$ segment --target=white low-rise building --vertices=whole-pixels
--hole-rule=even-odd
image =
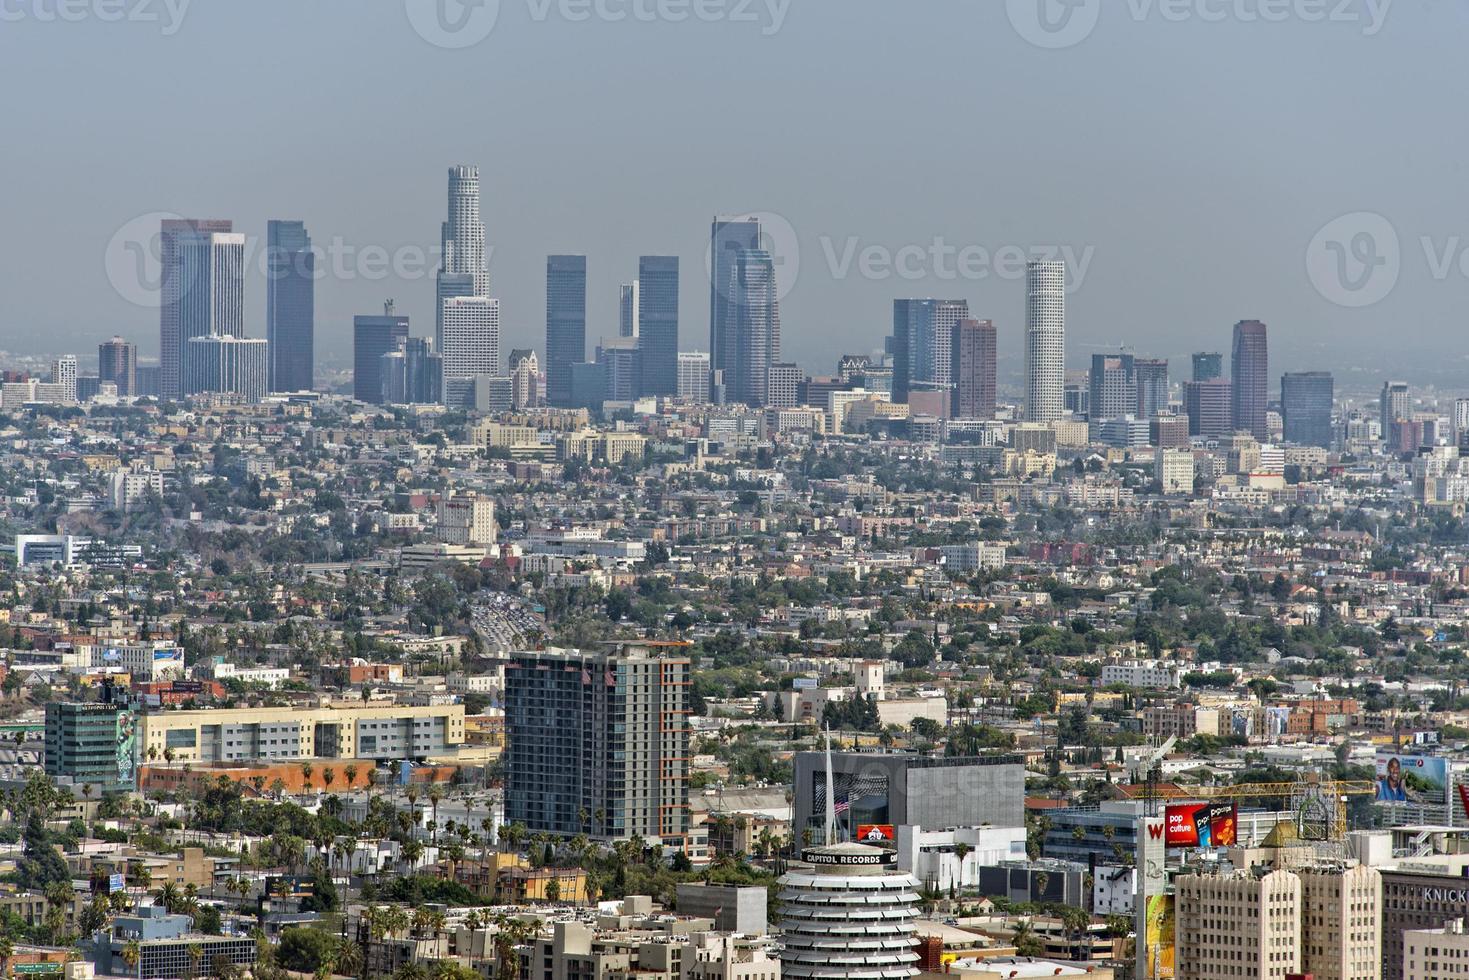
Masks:
[[[898,867],[912,874],[927,887],[946,893],[951,889],[979,888],[979,868],[1014,860],[1026,860],[1026,832],[1024,827],[975,827],[940,830],[925,830],[917,826],[905,825],[897,828]]]

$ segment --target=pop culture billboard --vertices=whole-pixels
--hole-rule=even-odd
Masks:
[[[1170,805],[1165,810],[1165,844],[1171,848],[1203,848],[1236,846],[1238,842],[1238,823],[1237,804],[1230,802]]]

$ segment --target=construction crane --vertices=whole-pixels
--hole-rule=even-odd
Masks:
[[[1157,803],[1160,798],[1158,791],[1161,781],[1161,761],[1174,749],[1178,738],[1171,736],[1148,755],[1138,759],[1131,770],[1133,782],[1138,782],[1141,775],[1144,788],[1145,815],[1150,816],[1157,816]]]

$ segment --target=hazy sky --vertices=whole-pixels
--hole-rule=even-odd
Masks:
[[[317,287],[318,352],[345,360],[353,313],[373,312],[391,295],[421,334],[432,333],[432,274],[375,280],[369,245],[391,253],[436,247],[450,163],[480,165],[494,294],[502,298],[506,347],[544,345],[544,256],[555,251],[589,255],[589,340],[616,332],[616,284],[633,278],[639,253],[678,253],[684,260],[681,349],[708,349],[708,290],[703,261],[711,215],[765,211],[788,221],[800,253],[785,260],[784,353],[819,374],[832,371],[837,354],[880,346],[897,296],[961,297],[998,324],[1008,371],[1020,353],[1025,288],[1011,273],[1016,250],[1068,245],[1086,274],[1070,298],[1068,360],[1079,367],[1095,349],[1125,341],[1140,352],[1179,358],[1198,348],[1226,350],[1233,322],[1258,317],[1272,326],[1272,371],[1320,367],[1372,377],[1411,361],[1460,372],[1469,276],[1455,261],[1469,245],[1469,141],[1463,99],[1469,4],[1446,0],[1080,0],[1067,23],[1061,0],[500,0],[489,36],[458,50],[432,43],[472,41],[496,6],[434,9],[435,0],[195,0],[179,15],[160,0],[0,0],[0,75],[7,87],[0,145],[0,288],[4,311],[0,348],[23,352],[76,350],[91,368],[97,341],[119,331],[156,353],[158,313],[115,288],[120,239],[159,212],[234,219],[237,229],[263,239],[267,218],[303,218],[319,246],[337,239],[356,257]],[[264,288],[257,276],[247,297],[248,333],[264,336]],[[966,252],[968,269],[949,280],[960,256],[928,256],[937,239]],[[1056,34],[1036,28],[1037,3],[1048,4]],[[905,248],[905,278],[880,260]],[[469,26],[456,35],[438,32],[463,14]]]

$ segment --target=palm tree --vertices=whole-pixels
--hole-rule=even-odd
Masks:
[[[312,789],[312,779],[315,770],[313,764],[308,762],[301,765],[301,770],[305,787],[308,792]]]
[[[0,977],[8,977],[10,974],[10,962],[15,952],[15,947],[13,941],[7,936],[0,936]]]
[[[324,786],[329,792],[337,774],[333,767],[325,766],[321,773]]]
[[[344,766],[343,772],[349,789],[355,785],[359,769],[356,764],[350,763]]]
[[[190,962],[190,966],[189,977],[192,978],[198,975],[199,965],[203,958],[204,954],[204,949],[202,945],[198,943],[191,943],[188,947],[187,951]]]
[[[1014,928],[1012,936],[1012,943],[1015,947],[1017,955],[1031,957],[1041,955],[1044,951],[1044,946],[1034,933],[1032,922],[1028,919],[1021,919]]]
[[[131,973],[136,976],[141,959],[141,946],[137,940],[130,940],[122,947],[121,957]],[[4,940],[0,950],[9,945],[9,940]]]
[[[334,967],[337,972],[348,975],[355,975],[361,972],[365,966],[365,954],[361,946],[349,940],[342,940],[335,951],[334,960]]]

